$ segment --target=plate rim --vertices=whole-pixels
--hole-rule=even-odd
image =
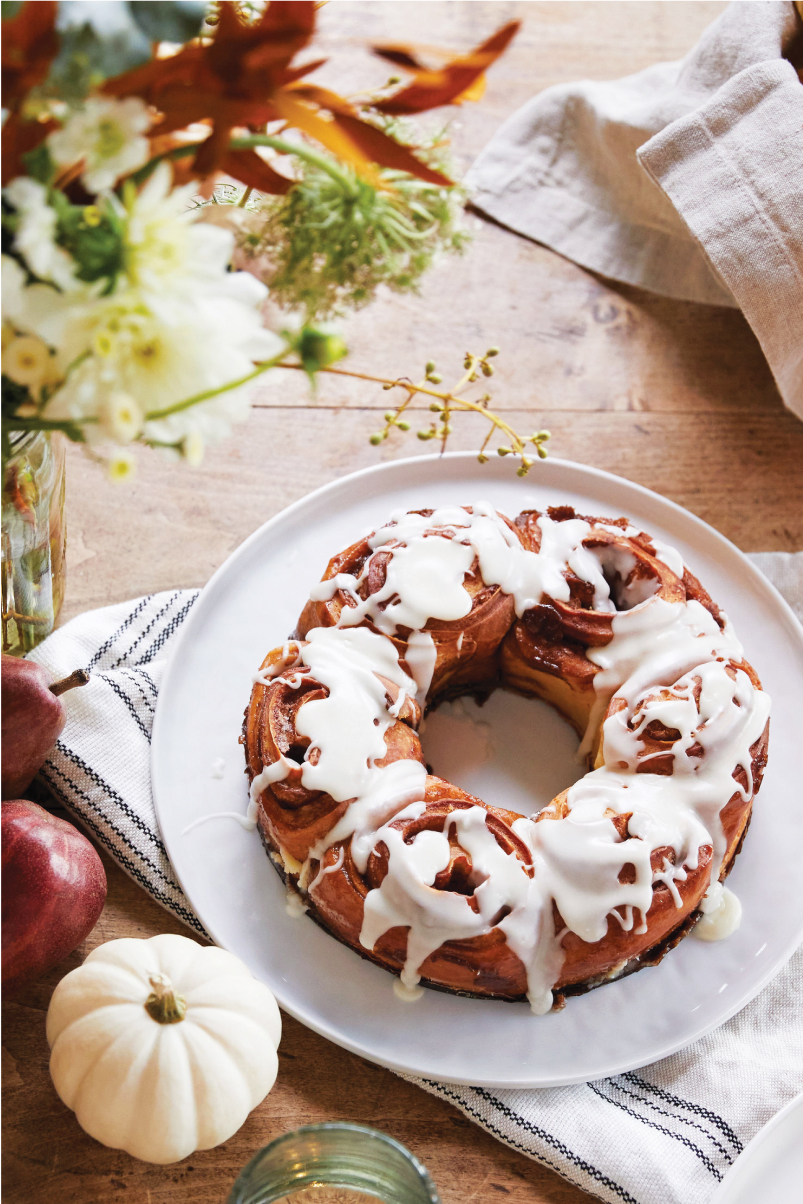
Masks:
[[[285,1002],[273,983],[268,984],[283,1009],[306,1027],[352,1053],[403,1075],[423,1075],[441,1083],[509,1089],[563,1086],[590,1081],[589,1077],[609,1077],[644,1067],[680,1051],[714,1031],[747,1006],[785,966],[803,939],[803,919],[794,935],[769,964],[757,981],[748,987],[713,1020],[706,1021],[677,1041],[670,1041],[661,1052],[645,1061],[642,1057],[626,1058],[609,1069],[552,1076],[497,1079],[447,1075],[409,1066],[370,1050],[338,1031],[337,1035],[301,1008]],[[162,678],[154,716],[149,766],[154,807],[160,835],[165,845],[173,872],[194,911],[195,907],[179,870],[173,861],[160,818],[161,809],[155,769],[164,738],[161,733],[166,724],[168,688],[185,642],[189,640],[205,597],[212,593],[220,578],[263,534],[330,492],[341,490],[364,478],[427,463],[476,461],[477,451],[453,451],[382,461],[329,481],[291,503],[263,523],[232,551],[201,589],[173,644]],[[648,500],[670,509],[706,537],[735,554],[755,586],[769,597],[785,620],[785,626],[803,654],[803,627],[786,601],[769,580],[732,541],[685,507],[638,483],[608,471],[551,455],[539,468],[552,465],[634,491]],[[213,941],[226,950],[227,944],[216,936],[214,927],[196,912]],[[528,483],[537,488],[537,473]]]
[[[758,1131],[744,1148],[727,1172],[710,1200],[709,1204],[728,1204],[734,1185],[738,1190],[741,1177],[752,1164],[757,1150],[761,1149],[772,1134],[790,1115],[803,1108],[803,1092],[802,1090],[777,1112]]]

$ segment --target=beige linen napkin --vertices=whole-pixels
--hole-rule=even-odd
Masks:
[[[586,81],[547,89],[510,117],[473,165],[468,177],[476,206],[511,228],[549,246],[593,271],[676,299],[740,307],[756,333],[787,405],[803,418],[803,88],[792,60],[803,61],[803,24],[792,2],[733,3],[706,31],[696,47],[680,62],[658,64],[622,80],[600,83]]]

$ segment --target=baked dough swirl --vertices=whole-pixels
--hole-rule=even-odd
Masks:
[[[740,847],[766,762],[770,702],[727,620],[675,551],[622,520],[581,517],[569,506],[521,513],[513,523],[486,503],[396,513],[388,523],[333,558],[305,608],[293,639],[269,653],[255,679],[243,734],[254,815],[264,843],[294,898],[335,937],[401,977],[402,989],[414,994],[419,983],[480,997],[527,999],[536,1014],[561,1005],[564,995],[586,990],[655,962],[707,912],[720,906],[723,882]],[[576,727],[590,772],[536,814],[525,816],[488,804],[426,771],[418,733],[425,710],[461,693],[485,694],[498,686],[545,699]]]

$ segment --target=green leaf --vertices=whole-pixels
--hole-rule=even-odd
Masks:
[[[47,146],[42,142],[37,148],[22,155],[22,159],[30,176],[43,184],[48,185],[52,179],[55,173],[54,165]]]
[[[173,2],[142,0],[128,0],[128,8],[135,22],[150,41],[163,41],[182,43],[194,37],[199,33],[207,7],[206,3],[198,0],[173,0]]]
[[[124,247],[122,223],[111,206],[88,206],[72,205],[62,193],[55,191],[52,195],[52,203],[57,212],[57,241],[76,261],[78,279],[88,283],[103,279],[108,281],[107,292],[111,291],[117,276],[124,268]]]
[[[3,20],[9,19],[15,17],[22,5],[22,0],[2,0],[2,4],[0,4],[0,14]]]

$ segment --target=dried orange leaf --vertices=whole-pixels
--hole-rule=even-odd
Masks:
[[[2,22],[2,106],[12,110],[18,107],[30,89],[44,80],[59,49],[59,40],[55,28],[58,5],[52,0],[27,0],[15,16]]]
[[[513,21],[507,24],[483,44],[467,55],[456,58],[438,70],[417,69],[414,80],[400,91],[376,104],[377,110],[389,115],[406,115],[457,102],[475,83],[495,60],[503,53],[520,27],[520,22]]]
[[[335,116],[334,121],[368,157],[383,167],[407,172],[423,180],[436,185],[451,186],[453,182],[447,176],[423,163],[412,153],[411,149],[397,142],[380,129],[355,117],[344,114]]]
[[[276,172],[259,154],[252,150],[229,151],[221,163],[221,170],[249,187],[274,195],[284,195],[292,188],[295,181]]]

